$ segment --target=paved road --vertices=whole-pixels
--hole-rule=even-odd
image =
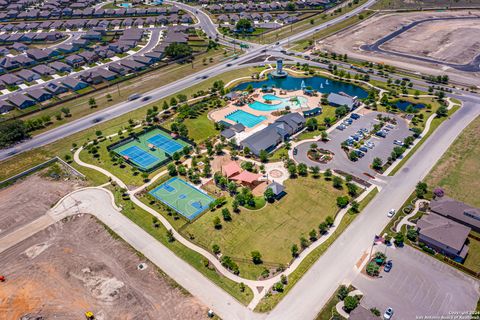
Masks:
[[[245,63],[261,54],[264,46],[256,46],[242,56],[235,60],[225,62],[203,70],[177,81],[156,89],[144,94],[152,97],[149,101],[145,102],[138,101],[127,101],[123,102],[89,115],[83,118],[66,124],[60,127],[53,129],[7,149],[0,150],[0,161],[11,157],[20,153],[37,148],[67,137],[73,134],[89,128],[95,125],[115,118],[134,110],[173,94],[184,89],[204,81],[207,77],[213,77],[221,74],[227,71],[245,67]],[[369,0],[368,2],[354,10],[349,14],[340,16],[326,23],[302,32],[290,39],[299,39],[338,22],[345,20],[357,10],[361,10],[374,4],[376,0]],[[199,23],[207,30],[207,34],[218,33],[210,18],[203,12],[199,10],[198,17]],[[287,40],[282,40],[279,45],[274,49],[275,53],[279,50],[279,46],[287,43]]]
[[[358,274],[353,280],[352,284],[364,294],[361,304],[369,309],[375,307],[382,312],[392,306],[395,315],[393,319],[414,319],[418,316],[438,316],[437,320],[442,316],[447,317],[451,311],[463,312],[475,310],[479,294],[479,282],[458,270],[451,267],[424,253],[410,247],[406,246],[402,248],[387,247],[386,252],[387,256],[393,263],[393,269],[388,273],[382,272],[379,278],[373,279],[363,274]],[[377,249],[381,252],[385,252],[385,246],[381,245]]]
[[[369,248],[374,237],[389,221],[386,215],[389,209],[394,208],[398,209],[408,197],[414,188],[416,183],[424,178],[454,140],[461,132],[475,117],[480,115],[480,99],[473,102],[469,101],[448,120],[443,123],[417,151],[404,166],[388,183],[341,236],[334,242],[326,252],[301,279],[290,292],[269,315],[268,319],[313,319],[341,282],[346,279],[352,279],[355,274],[354,266],[364,252]]]

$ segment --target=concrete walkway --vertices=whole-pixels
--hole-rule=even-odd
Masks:
[[[396,225],[395,230],[395,232],[400,232],[403,225],[415,226],[415,223],[410,222],[409,219],[415,215],[419,210],[421,205],[423,204],[427,204],[430,202],[426,200],[417,200],[415,203],[415,207],[413,211],[402,218],[400,222]]]

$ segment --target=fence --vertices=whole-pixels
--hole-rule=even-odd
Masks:
[[[81,179],[85,179],[85,176],[77,170],[57,156],[55,156],[55,157],[35,166],[28,169],[22,172],[4,180],[0,182],[0,189],[8,186],[12,184],[17,180],[26,176],[32,173],[40,170],[56,162],[60,162],[63,165],[73,174],[81,178]]]

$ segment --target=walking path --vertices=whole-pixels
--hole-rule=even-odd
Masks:
[[[242,282],[253,290],[254,296],[248,307],[253,310],[258,303],[275,283],[280,281],[282,273],[287,276],[293,272],[310,253],[325,242],[336,230],[344,216],[348,211],[349,207],[343,209],[338,212],[335,218],[334,225],[329,229],[327,234],[322,236],[310,246],[300,253],[300,254],[285,271],[271,278],[263,280],[256,280],[246,279],[232,273],[221,265],[220,261],[212,254],[208,251],[196,245],[185,238],[181,234],[177,232],[165,217],[144,203],[135,196],[136,193],[144,189],[144,187],[152,183],[167,172],[164,171],[156,175],[149,183],[134,190],[127,191],[130,196],[131,201],[144,210],[156,217],[163,224],[166,229],[171,230],[176,240],[188,248],[200,254],[210,261],[210,262],[220,274],[235,282],[240,283]],[[97,166],[83,162],[79,156],[84,147],[80,147],[74,154],[74,161],[80,165],[97,171],[107,176],[121,187],[127,189],[125,183],[120,179],[108,171]],[[376,186],[371,186],[356,199],[358,202],[364,199]],[[163,269],[160,263],[159,267]],[[182,282],[174,278],[177,281]]]
[[[404,216],[396,226],[395,228],[395,232],[400,232],[403,225],[406,225],[415,226],[415,223],[410,222],[409,219],[415,215],[419,210],[421,205],[423,204],[427,204],[430,202],[426,200],[417,200],[415,203],[415,207],[413,211],[410,213]]]
[[[344,301],[342,300],[336,304],[336,309],[339,314],[343,317],[347,319],[349,319],[349,314],[343,309],[344,305]],[[359,290],[358,289],[348,293],[348,296],[352,297],[355,296],[363,296],[363,293]]]

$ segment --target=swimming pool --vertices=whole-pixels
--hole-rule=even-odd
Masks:
[[[123,8],[131,8],[132,6],[132,4],[130,3],[120,3],[119,6]]]
[[[257,125],[267,119],[265,116],[257,116],[242,110],[237,110],[232,113],[226,116],[225,118],[235,122],[236,123],[240,123],[249,128],[251,128]]]
[[[295,97],[293,101],[291,97],[287,98],[282,98],[271,94],[267,94],[263,96],[263,100],[270,101],[274,102],[270,104],[257,101],[255,101],[249,105],[252,109],[260,111],[273,111],[281,109],[285,109],[288,105],[292,109],[296,109],[304,107],[307,107],[307,98],[299,96]]]

